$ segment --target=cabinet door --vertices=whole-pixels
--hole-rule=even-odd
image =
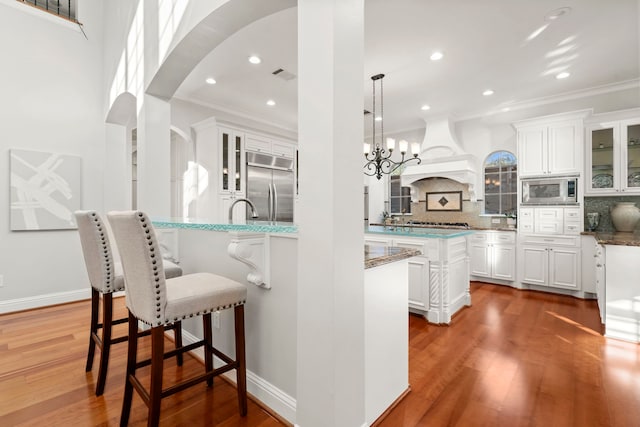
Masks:
[[[619,167],[620,161],[619,146],[617,142],[619,139],[619,128],[616,124],[608,123],[589,125],[586,129],[586,153],[585,194],[616,194],[619,187]]]
[[[515,246],[493,245],[491,249],[492,261],[492,274],[494,278],[511,281],[515,279]]]
[[[546,247],[529,246],[522,246],[522,281],[528,283],[540,285],[547,285],[548,258],[547,249]]]
[[[582,128],[579,122],[572,121],[567,123],[560,123],[549,125],[548,132],[548,173],[553,174],[579,173],[581,169],[581,136]]]
[[[244,186],[245,164],[243,134],[229,129],[220,128],[219,135],[219,141],[220,149],[219,153],[220,165],[219,169],[220,173],[219,180],[220,183],[219,188],[221,193],[244,193]]]
[[[490,246],[487,244],[480,244],[473,243],[469,245],[470,253],[470,275],[490,277],[491,275],[491,267]]]
[[[409,259],[408,262],[409,301],[408,302],[410,307],[426,312],[429,307],[429,260],[425,257],[416,256]]]
[[[520,177],[541,175],[546,174],[548,169],[547,160],[547,136],[546,127],[541,127],[524,128],[519,130],[518,135],[518,173]]]
[[[622,160],[621,165],[620,187],[622,192],[640,194],[640,119],[624,121],[620,123],[620,134],[621,156]]]
[[[549,286],[578,290],[580,289],[579,276],[579,269],[580,251],[576,249],[549,247]]]

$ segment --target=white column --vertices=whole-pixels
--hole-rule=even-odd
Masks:
[[[363,40],[364,0],[298,0],[298,31],[300,196],[298,213],[299,239],[298,275],[297,392],[296,424],[302,427],[361,426],[365,423],[364,340],[363,192],[362,165],[363,118]]]
[[[137,138],[137,157],[138,209],[144,211],[152,217],[170,217],[170,104],[166,101],[150,95],[144,94],[142,102],[143,102],[138,119]]]
[[[106,143],[105,157],[102,162],[106,165],[104,172],[104,211],[107,212],[111,210],[125,210],[131,208],[131,148],[130,139],[127,135],[127,127],[119,124],[105,123]]]

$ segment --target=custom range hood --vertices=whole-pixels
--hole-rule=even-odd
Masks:
[[[408,186],[422,179],[435,177],[448,178],[461,183],[469,185],[469,193],[472,201],[476,200],[475,188],[477,180],[477,160],[475,156],[464,152],[463,148],[457,141],[454,134],[452,124],[448,117],[426,120],[425,136],[421,146],[421,152],[419,156],[423,162],[419,165],[407,166],[401,176],[402,186]]]

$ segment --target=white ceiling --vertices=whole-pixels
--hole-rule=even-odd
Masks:
[[[500,113],[504,107],[515,109],[541,99],[584,91],[634,80],[640,77],[639,16],[639,0],[365,0],[365,59],[363,81],[366,96],[362,107],[371,110],[371,75],[384,73],[384,114],[385,132],[424,128],[424,118],[446,115],[456,120]],[[293,8],[262,19],[238,32],[217,47],[194,69],[176,93],[176,97],[267,122],[292,130],[297,129],[297,79],[285,81],[270,74],[279,67],[297,75],[297,9]],[[570,13],[554,21],[545,21],[545,15],[561,7],[571,7]],[[436,63],[428,58],[434,50],[441,50],[445,57]],[[254,54],[262,58],[262,64],[252,65],[246,59]],[[530,35],[545,24],[550,24],[537,37],[527,40]],[[559,81],[554,75],[566,70],[572,75]],[[211,75],[218,83],[209,86],[204,80]],[[371,115],[365,118],[365,131],[371,127]],[[275,100],[277,105],[271,108],[266,105],[267,98]],[[494,95],[486,97],[481,94],[486,89],[494,90]],[[432,106],[428,112],[419,109],[424,103]]]

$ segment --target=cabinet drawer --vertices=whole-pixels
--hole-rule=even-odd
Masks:
[[[533,228],[533,223],[523,223],[521,222],[518,226],[519,230],[524,233],[529,233],[533,232],[534,226]]]
[[[581,230],[581,228],[580,223],[568,222],[566,222],[564,228],[564,234],[576,234],[574,235],[580,234]]]
[[[295,147],[291,144],[276,142],[274,141],[272,144],[272,150],[274,155],[281,156],[289,158],[293,158],[295,151]]]
[[[542,244],[547,245],[570,246],[578,246],[578,237],[552,236],[545,236],[527,235],[522,238],[522,243],[527,244]]]
[[[519,217],[520,222],[527,221],[525,222],[533,221],[533,209],[531,208],[521,208],[520,211],[520,219]]]
[[[542,234],[562,234],[563,232],[562,222],[541,222],[541,221],[535,224],[535,233]]]
[[[267,140],[260,139],[252,136],[247,135],[245,141],[245,150],[261,152],[271,152],[271,142]]]
[[[580,209],[578,208],[566,208],[564,214],[565,220],[574,221],[579,221],[580,217]]]
[[[536,213],[537,219],[544,220],[542,221],[549,220],[563,220],[563,213],[564,213],[562,208],[537,208]]]
[[[493,241],[494,243],[505,244],[513,244],[515,243],[516,233],[512,232],[505,232],[503,233],[497,233],[492,236],[493,237]]]
[[[481,232],[477,232],[473,234],[470,237],[471,242],[479,243],[483,243],[488,242],[489,238],[488,234],[486,233]]]

